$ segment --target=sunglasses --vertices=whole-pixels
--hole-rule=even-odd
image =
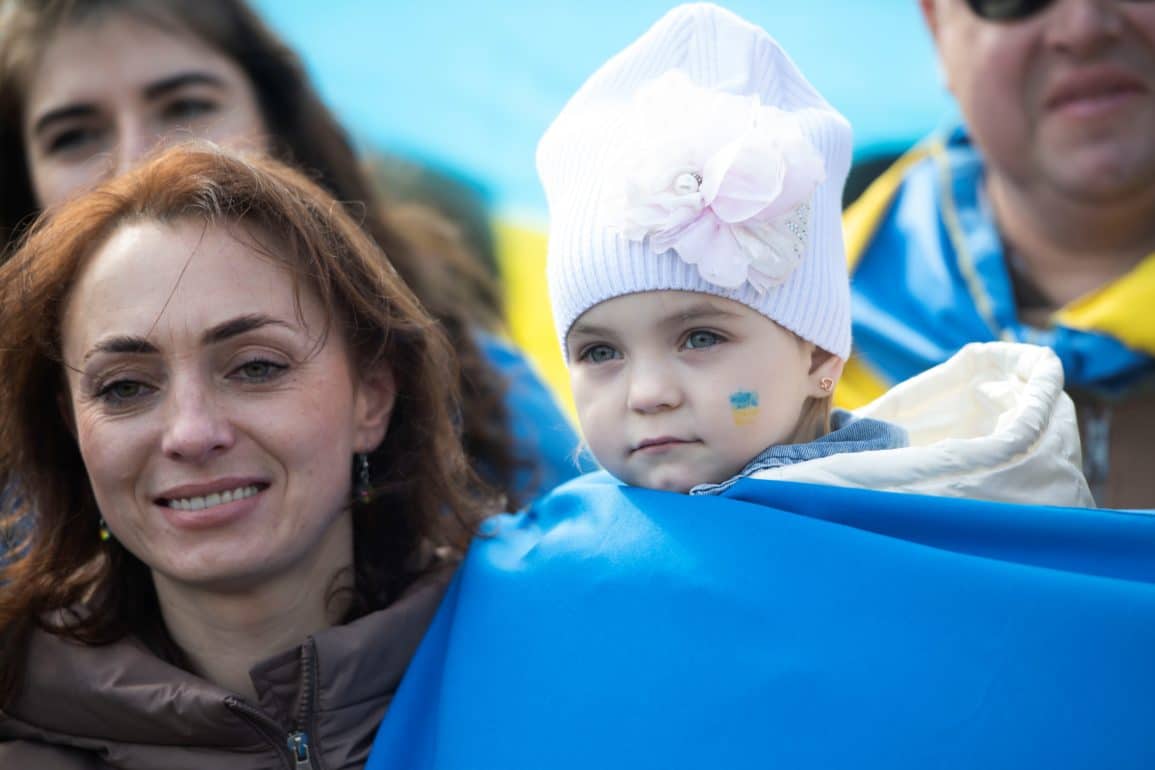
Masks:
[[[984,19],[994,21],[1014,21],[1026,19],[1045,9],[1052,4],[1053,0],[967,0],[967,4],[976,15]],[[1150,2],[1153,0],[1126,0],[1130,2]]]

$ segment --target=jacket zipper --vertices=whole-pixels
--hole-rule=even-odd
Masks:
[[[300,764],[290,749],[290,742],[291,734],[285,732],[279,724],[263,712],[235,696],[228,696],[225,701],[228,707],[239,714],[254,726],[257,730],[275,749],[290,770],[310,766]]]
[[[295,728],[288,736],[288,745],[297,763],[296,770],[304,768],[314,768],[322,770],[320,756],[315,764],[311,758],[309,732],[314,727],[311,723],[316,711],[315,703],[316,685],[315,644],[313,637],[308,637],[300,648],[301,684],[299,695]]]
[[[316,689],[316,667],[314,661],[315,646],[311,637],[301,646],[301,663],[302,679],[295,723],[292,730],[287,732],[274,720],[263,712],[236,696],[226,697],[226,705],[249,721],[274,747],[291,770],[322,770],[319,756],[315,761],[308,730],[314,710],[314,701]]]
[[[295,770],[310,770],[313,766],[309,749],[308,736],[306,732],[299,730],[289,733],[286,744],[295,763]]]

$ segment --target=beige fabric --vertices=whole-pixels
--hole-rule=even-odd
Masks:
[[[843,454],[760,472],[753,477],[946,496],[1045,505],[1092,507],[1094,503],[1082,472],[1080,443],[1073,402],[1063,391],[1063,371],[1057,356],[1046,347],[998,342],[969,344],[948,361],[898,385],[855,414],[895,423],[907,429],[911,445],[906,448]]]

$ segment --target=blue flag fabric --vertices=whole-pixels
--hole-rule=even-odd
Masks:
[[[602,473],[569,482],[520,515],[498,518],[468,554],[381,727],[367,768],[388,768],[1028,768],[1155,768],[1155,514],[1034,507],[745,479],[720,497],[693,497],[621,486]]]

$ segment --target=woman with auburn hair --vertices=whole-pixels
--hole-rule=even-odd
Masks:
[[[524,358],[495,335],[501,314],[497,287],[460,239],[444,238],[445,229],[427,217],[396,217],[380,202],[346,135],[312,87],[297,56],[240,0],[0,0],[0,174],[5,190],[0,199],[0,254],[15,248],[21,231],[42,208],[52,208],[109,176],[132,168],[158,143],[191,136],[258,149],[304,170],[341,202],[385,252],[424,305],[442,323],[461,362],[463,441],[472,464],[516,507],[547,488],[579,473],[572,456],[579,441],[571,426]]]
[[[317,185],[277,161],[244,159],[207,145],[170,148],[151,162],[61,206],[0,269],[0,487],[21,490],[8,512],[35,523],[28,544],[0,574],[0,767],[361,767],[377,724],[443,594],[455,561],[489,503],[459,444],[453,355],[446,338],[363,229]]]

